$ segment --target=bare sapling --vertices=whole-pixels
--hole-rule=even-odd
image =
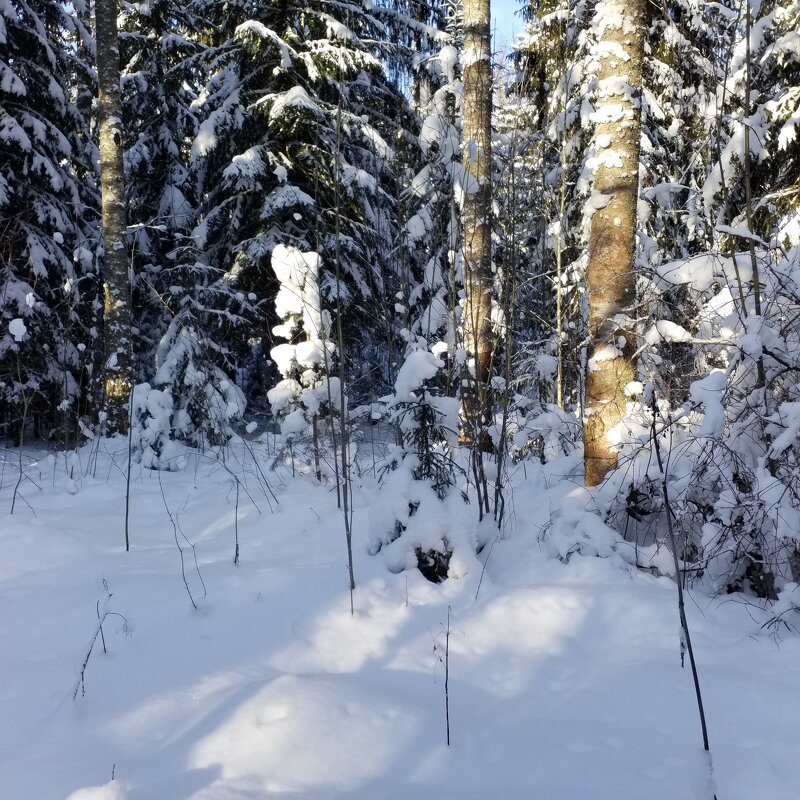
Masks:
[[[252,443],[242,438],[242,442],[246,451],[250,456],[253,461],[254,467],[256,471],[258,483],[264,496],[267,500],[271,511],[275,510],[273,509],[273,500],[276,506],[280,504],[268,480],[259,460],[256,456]],[[268,446],[269,440],[265,439]],[[262,442],[265,434],[262,434]]]
[[[22,417],[20,421],[18,443],[18,478],[13,493],[10,514],[13,515],[17,498],[24,474],[23,467],[23,440],[30,402],[29,394],[22,388],[22,395],[23,400]],[[17,370],[20,388],[25,386],[22,378],[22,374],[19,353],[17,351]]]
[[[125,549],[129,553],[130,547],[129,525],[130,517],[131,481],[131,475],[133,455],[133,400],[130,396],[128,403],[128,417],[127,440],[128,454],[126,472],[126,483],[125,504],[124,527]]]
[[[688,653],[695,691],[700,721],[703,745],[708,761],[709,779],[712,790],[713,800],[717,800],[713,771],[713,764],[697,667],[686,614],[677,539],[674,529],[673,521],[674,513],[670,504],[667,475],[662,458],[656,425],[657,405],[654,390],[651,396],[652,418],[652,439],[661,481],[669,543],[669,547],[672,553],[677,591],[678,608],[681,631],[681,665],[684,666],[685,653]]]
[[[238,565],[240,552],[238,531],[239,489],[239,483],[237,480],[236,485],[235,515],[234,522],[235,544],[234,565]]]
[[[352,540],[353,513],[352,508],[352,483],[350,471],[350,444],[348,434],[348,410],[345,386],[345,355],[341,298],[342,294],[341,237],[341,162],[343,103],[345,86],[340,67],[337,113],[335,163],[335,201],[336,205],[335,262],[337,333],[339,383],[340,458],[340,472],[337,476],[337,489],[341,478],[341,492],[336,491],[340,495],[346,537],[347,557],[351,615],[354,614],[354,595],[355,585]]]
[[[103,612],[100,611],[100,600],[96,604],[97,625],[82,663],[79,677],[74,690],[72,699],[75,703],[79,692],[85,697],[85,676],[89,661],[92,654],[98,638],[100,638],[104,654],[108,653],[103,626],[108,617],[115,617],[121,620],[121,631],[127,636],[129,632],[128,621],[125,616],[117,612],[108,611],[107,607],[113,594],[109,590],[107,581],[103,579],[102,584],[106,595]]]
[[[183,532],[177,519],[170,509],[167,501],[161,477],[161,472],[157,469],[158,475],[159,486],[164,506],[173,530],[174,540],[180,556],[181,572],[182,581],[191,603],[194,609],[197,610],[198,606],[190,587],[187,577],[185,560],[184,549],[180,542],[179,535],[192,550],[195,567],[203,592],[203,599],[207,598],[207,590],[199,568],[195,545],[189,541]]]
[[[446,624],[441,625],[441,632],[434,639],[434,654],[436,655],[438,663],[442,665],[444,669],[444,689],[445,709],[446,741],[448,748],[451,744],[450,725],[449,690],[449,643],[452,631],[451,624],[451,606],[448,606]]]

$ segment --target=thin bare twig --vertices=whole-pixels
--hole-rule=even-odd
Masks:
[[[681,571],[678,554],[677,538],[674,531],[673,520],[673,511],[670,503],[667,477],[662,458],[656,427],[657,407],[654,391],[651,398],[652,410],[652,440],[662,483],[662,490],[666,514],[667,527],[673,559],[678,598],[678,608],[682,635],[681,648],[681,664],[684,665],[684,652],[688,652],[699,713],[704,750],[708,753],[711,784],[713,787],[713,766],[703,702],[700,686],[698,672],[685,610],[684,593],[681,578]],[[714,791],[713,800],[717,800],[717,796]]]

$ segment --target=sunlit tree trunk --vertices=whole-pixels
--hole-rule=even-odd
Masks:
[[[597,485],[617,464],[612,432],[624,416],[626,408],[625,386],[636,378],[635,341],[632,322],[635,289],[634,260],[636,237],[641,106],[640,102],[646,9],[644,0],[607,0],[598,5],[594,23],[599,39],[598,104],[595,112],[594,153],[596,167],[593,189],[588,212],[592,213],[587,274],[589,297],[589,356],[586,380],[586,415],[584,435],[585,482],[587,486]]]
[[[103,274],[104,312],[104,370],[103,381],[104,409],[108,416],[108,431],[126,431],[128,419],[128,403],[132,384],[130,348],[131,304],[128,249],[126,243],[126,211],[124,193],[122,118],[120,94],[119,42],[117,26],[117,0],[95,0],[95,18],[99,99],[99,140],[103,238],[105,252]]]
[[[492,86],[490,39],[490,0],[463,0],[464,49],[461,60],[463,68],[463,161],[466,169],[462,217],[463,225],[463,270],[466,295],[463,303],[465,348],[474,361],[475,379],[464,404],[467,426],[474,428],[466,434],[471,437],[479,436],[487,410],[492,354],[491,305],[493,282],[491,263],[491,132]]]

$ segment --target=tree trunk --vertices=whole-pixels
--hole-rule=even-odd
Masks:
[[[598,106],[595,112],[594,155],[597,164],[589,212],[594,211],[591,221],[588,268],[590,358],[587,366],[584,441],[585,484],[596,486],[616,464],[616,451],[610,433],[621,421],[626,411],[625,386],[636,378],[636,366],[633,360],[635,341],[632,321],[635,292],[634,256],[636,243],[642,68],[646,13],[644,0],[608,0],[598,5],[594,23],[599,36]]]
[[[128,250],[126,242],[126,208],[125,204],[118,31],[116,0],[95,0],[95,18],[99,96],[99,140],[103,238],[105,251],[103,273],[104,307],[104,374],[103,379],[104,409],[107,414],[109,432],[126,432],[128,422],[128,403],[132,386],[131,369],[131,299]]]
[[[488,393],[492,354],[491,304],[493,285],[491,258],[491,133],[492,83],[490,37],[490,0],[464,0],[464,50],[462,54],[463,78],[463,160],[465,168],[462,218],[463,226],[463,273],[466,296],[463,305],[465,348],[470,357],[474,358],[474,385],[468,389],[464,404],[468,438],[479,436],[488,411],[489,399]]]

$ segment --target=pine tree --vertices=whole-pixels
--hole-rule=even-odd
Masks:
[[[492,216],[491,153],[492,75],[490,41],[490,3],[486,0],[466,0],[463,6],[464,50],[461,59],[463,71],[464,96],[463,105],[463,161],[464,167],[462,191],[464,300],[463,315],[465,348],[474,362],[474,371],[465,402],[465,416],[469,429],[465,433],[472,441],[479,441],[481,447],[489,448],[483,428],[488,411],[490,379],[492,368],[493,343],[491,318],[493,291],[491,232]]]
[[[598,103],[594,113],[593,160],[594,173],[593,190],[587,206],[587,215],[591,217],[587,279],[589,298],[589,335],[591,341],[586,383],[586,418],[584,432],[585,481],[587,486],[596,486],[617,463],[612,432],[625,415],[627,401],[626,388],[637,376],[633,355],[636,349],[634,316],[635,278],[633,268],[636,242],[641,104],[640,100],[645,26],[645,7],[641,0],[609,0],[598,5],[594,21],[598,37]]]
[[[99,101],[99,141],[104,253],[103,269],[104,385],[104,407],[108,420],[108,428],[111,432],[124,431],[128,428],[128,404],[133,384],[131,372],[131,290],[123,157],[123,126],[120,90],[119,41],[117,26],[117,0],[95,0],[95,20]]]

